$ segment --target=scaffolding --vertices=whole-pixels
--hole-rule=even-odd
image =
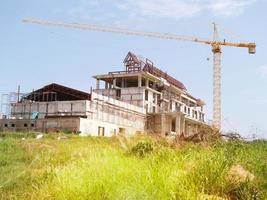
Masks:
[[[18,92],[11,92],[7,94],[2,94],[1,97],[1,101],[0,114],[0,118],[10,118],[11,114],[11,104],[14,103],[18,102],[23,94],[22,94]]]

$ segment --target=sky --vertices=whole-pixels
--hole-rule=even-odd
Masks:
[[[0,94],[16,91],[19,84],[22,91],[26,93],[50,83],[58,83],[81,90],[89,92],[91,86],[95,87],[95,82],[92,78],[93,75],[115,71],[124,70],[123,59],[129,51],[153,61],[154,65],[165,71],[185,84],[189,92],[206,102],[205,112],[207,121],[212,120],[212,54],[210,46],[191,42],[169,40],[131,36],[74,29],[22,23],[22,19],[26,17],[40,18],[45,20],[95,24],[139,30],[166,33],[212,39],[213,29],[212,23],[217,22],[220,38],[234,42],[257,42],[257,53],[253,55],[248,54],[247,48],[222,47],[222,118],[223,132],[238,132],[245,136],[255,134],[259,137],[267,137],[267,11],[267,0],[261,0],[122,0],[71,0],[67,1],[59,0],[16,0],[0,0],[0,7]]]

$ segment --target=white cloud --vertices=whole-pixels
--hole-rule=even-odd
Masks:
[[[246,7],[256,2],[258,0],[123,0],[125,1],[117,0],[83,0],[82,3],[84,5],[111,5],[115,6],[120,10],[130,12],[138,16],[138,15],[150,17],[168,18],[177,19],[181,18],[192,17],[198,14],[203,13],[211,13],[215,15],[232,16],[239,15],[243,13]]]
[[[210,3],[207,8],[211,10],[214,14],[228,16],[234,16],[239,15],[243,13],[246,7],[256,2],[258,0],[217,0],[215,1],[210,1]]]
[[[210,15],[227,17],[240,15],[244,12],[247,7],[260,0],[80,0],[79,4],[75,8],[75,6],[69,11],[69,15],[73,18],[78,18],[83,20],[110,21],[116,22],[119,24],[128,20],[131,21],[137,20],[135,21],[154,21],[158,19],[166,20],[176,20],[190,18],[203,14],[210,14]]]
[[[259,72],[261,76],[266,77],[267,77],[267,65],[262,65],[264,66],[259,67]]]
[[[175,19],[192,17],[198,14],[206,12],[207,13],[211,13],[215,15],[228,16],[234,16],[239,15],[243,13],[246,7],[256,2],[258,0],[126,0],[122,1],[114,0],[110,0],[120,8],[127,11],[135,13],[136,15],[140,15],[149,17],[170,18]]]
[[[126,0],[122,7],[126,10],[135,12],[136,15],[146,16],[147,17],[168,18],[178,19],[181,18],[191,17],[199,13],[202,9],[202,5],[199,4],[191,1],[190,2],[173,0],[145,0],[147,1],[139,0]]]

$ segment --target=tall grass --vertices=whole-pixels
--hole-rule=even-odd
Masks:
[[[211,144],[193,144],[187,143],[178,148],[170,147],[165,141],[146,136],[131,138],[104,138],[88,137],[84,138],[72,136],[67,140],[58,141],[53,136],[40,140],[32,139],[31,135],[24,141],[19,139],[9,138],[7,135],[0,143],[0,164],[0,181],[0,192],[2,199],[154,199],[250,199],[262,199],[267,198],[267,142],[257,141],[251,143],[237,142],[228,143],[218,142]],[[254,182],[234,183],[229,180],[229,170],[233,164],[239,164],[256,176]]]

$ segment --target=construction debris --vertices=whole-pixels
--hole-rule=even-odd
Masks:
[[[60,136],[56,139],[61,140],[65,140],[69,138],[66,136]]]
[[[228,199],[220,197],[215,195],[202,194],[198,196],[198,200],[228,200]]]
[[[230,181],[240,183],[244,183],[246,181],[253,181],[255,178],[255,176],[251,173],[243,168],[241,165],[237,164],[238,165],[233,165],[230,169],[228,176]]]
[[[45,136],[42,134],[38,134],[36,137],[36,139],[41,139]]]

